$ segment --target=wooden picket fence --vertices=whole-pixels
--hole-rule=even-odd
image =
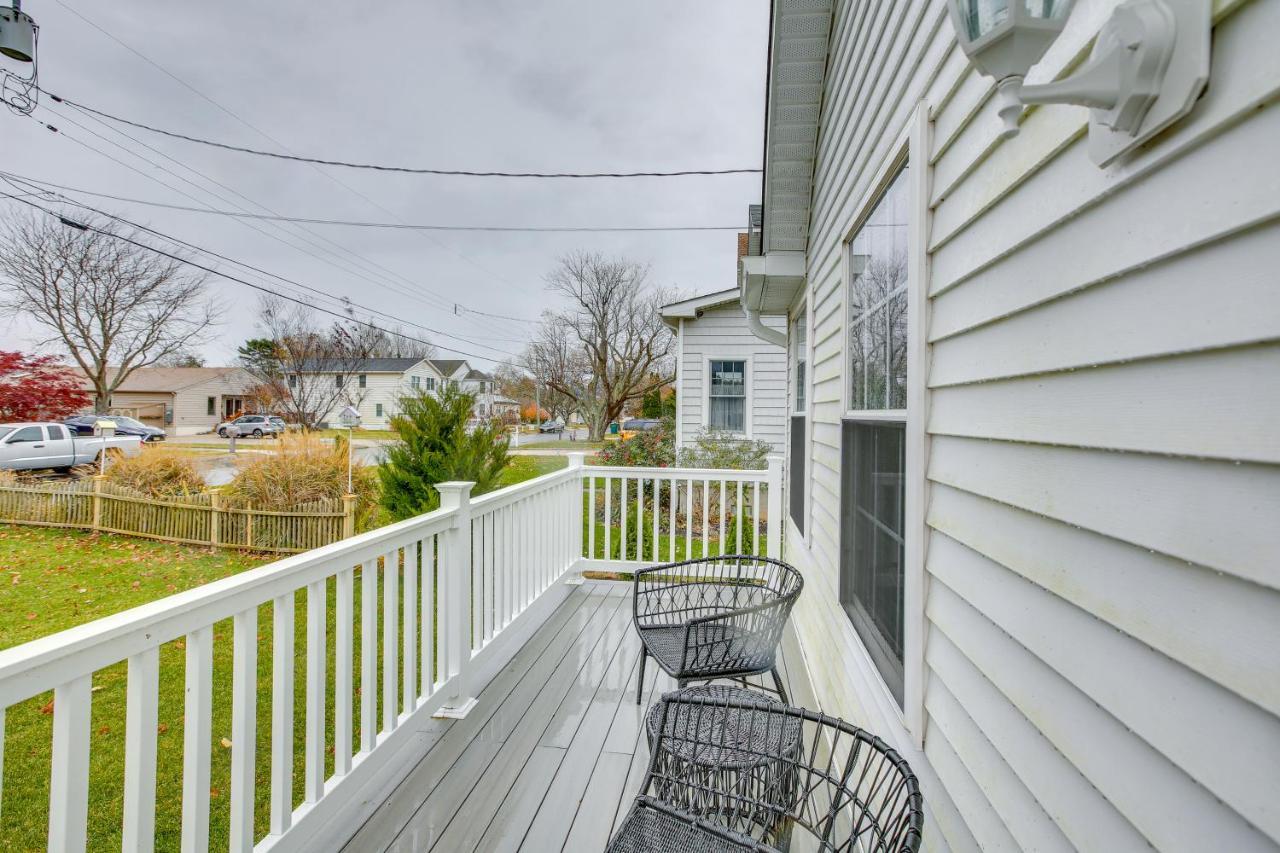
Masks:
[[[355,496],[304,504],[285,511],[260,509],[233,502],[216,491],[170,500],[147,496],[95,477],[80,480],[0,486],[0,523],[64,527],[125,534],[179,543],[272,552],[293,553],[315,548],[355,535]]]

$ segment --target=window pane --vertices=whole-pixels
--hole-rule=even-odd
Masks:
[[[745,432],[745,424],[744,409],[745,399],[740,397],[710,397],[709,402],[709,426],[713,429],[726,430],[736,432]]]
[[[907,295],[904,289],[891,297],[889,305],[885,308],[889,328],[888,355],[889,409],[906,409],[907,351]]]
[[[711,361],[711,395],[716,396],[745,396],[745,361]]]
[[[848,266],[850,274],[848,293],[850,332],[849,344],[850,410],[900,409],[905,407],[906,365],[907,253],[907,170],[904,166],[849,244]]]
[[[903,537],[905,444],[903,424],[844,423],[842,443],[842,472],[840,600],[883,678],[901,703],[903,694],[903,575],[904,541]]]

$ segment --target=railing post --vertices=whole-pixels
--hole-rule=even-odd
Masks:
[[[343,528],[342,535],[344,539],[349,538],[355,535],[355,513],[357,498],[356,494],[347,494],[342,496],[343,508]]]
[[[100,529],[101,523],[102,497],[101,497],[103,485],[106,478],[104,474],[97,474],[92,477],[93,482],[92,503],[92,530],[96,532]]]
[[[211,508],[210,531],[210,543],[212,547],[218,547],[220,543],[220,536],[222,500],[222,496],[219,490],[213,489],[210,493]]]
[[[568,522],[571,526],[569,533],[569,542],[574,543],[571,548],[571,554],[576,558],[581,556],[583,549],[582,541],[584,520],[583,515],[583,501],[581,493],[585,462],[585,452],[576,451],[568,453],[568,468],[578,470],[578,475],[574,482],[574,494],[573,511],[567,514]],[[580,572],[566,579],[565,584],[571,586],[577,586],[584,583],[584,578]]]
[[[439,605],[445,618],[442,634],[446,636],[446,670],[452,682],[442,706],[432,716],[455,719],[465,718],[478,702],[471,694],[472,686],[469,682],[472,652],[472,588],[471,519],[470,494],[475,482],[455,481],[436,484],[436,488],[441,496],[441,508],[454,511],[451,527],[444,537],[444,583]]]
[[[768,492],[767,499],[767,545],[766,556],[776,559],[782,558],[782,534],[783,520],[782,497],[783,492],[782,485],[783,457],[771,454],[768,458],[767,483]]]

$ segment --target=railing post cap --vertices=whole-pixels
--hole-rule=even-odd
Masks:
[[[447,509],[456,507],[470,500],[470,493],[475,484],[475,481],[450,481],[434,484],[441,497],[441,507]]]
[[[586,453],[581,451],[575,451],[568,454],[568,467],[573,468],[579,468],[584,467]]]

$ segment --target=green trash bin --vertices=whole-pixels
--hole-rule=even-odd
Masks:
[[[610,434],[618,434],[620,430],[619,423],[615,421],[610,423],[609,429]]]

